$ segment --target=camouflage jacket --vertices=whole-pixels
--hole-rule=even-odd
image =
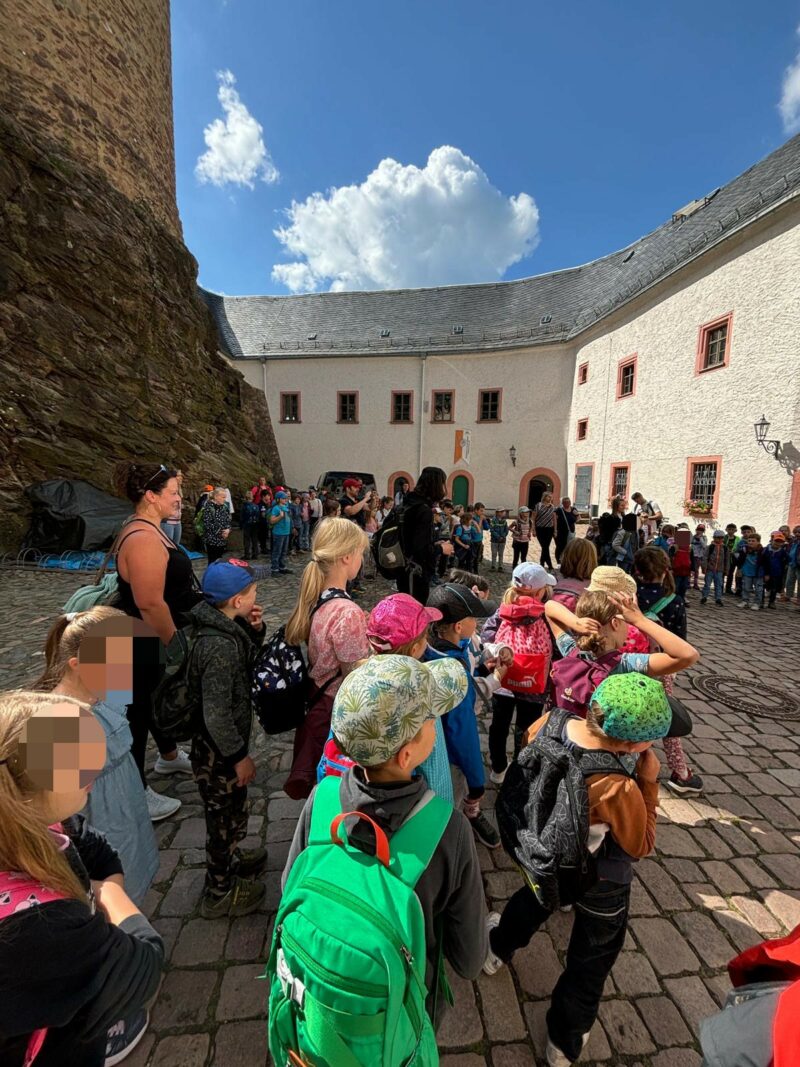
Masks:
[[[263,641],[265,630],[257,632],[242,619],[230,620],[220,611],[203,600],[192,609],[192,617],[204,627],[212,627],[220,632],[198,637],[190,669],[197,674],[192,680],[202,694],[204,736],[227,762],[237,763],[248,754],[253,716],[251,693],[251,673],[256,651]]]

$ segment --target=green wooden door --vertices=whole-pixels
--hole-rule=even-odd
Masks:
[[[464,476],[458,476],[454,479],[453,486],[453,501],[454,505],[459,505],[466,506],[469,502],[469,484],[468,479]]]

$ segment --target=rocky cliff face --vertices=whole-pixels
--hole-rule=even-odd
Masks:
[[[110,185],[106,178],[70,157],[61,146],[38,138],[0,114],[0,552],[16,549],[29,517],[22,490],[26,484],[54,476],[77,476],[109,490],[114,462],[127,458],[170,463],[185,470],[187,498],[206,481],[243,490],[262,472],[279,479],[282,474],[265,399],[218,355],[216,332],[210,314],[196,293],[197,263],[179,240],[141,203],[134,203]]]

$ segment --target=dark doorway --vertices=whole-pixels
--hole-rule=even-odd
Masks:
[[[544,475],[538,475],[531,479],[528,486],[528,493],[527,506],[533,510],[541,500],[542,496],[545,492],[553,492],[553,481]]]

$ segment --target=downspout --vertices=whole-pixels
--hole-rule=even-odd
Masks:
[[[420,391],[421,399],[419,407],[418,459],[417,468],[417,475],[423,468],[423,449],[424,429],[426,418],[425,408],[426,402],[426,375],[427,353],[423,353],[420,357],[421,374],[420,379]]]
[[[265,401],[269,410],[267,390],[267,359],[262,357],[260,361],[262,366],[262,370],[263,390]]]

